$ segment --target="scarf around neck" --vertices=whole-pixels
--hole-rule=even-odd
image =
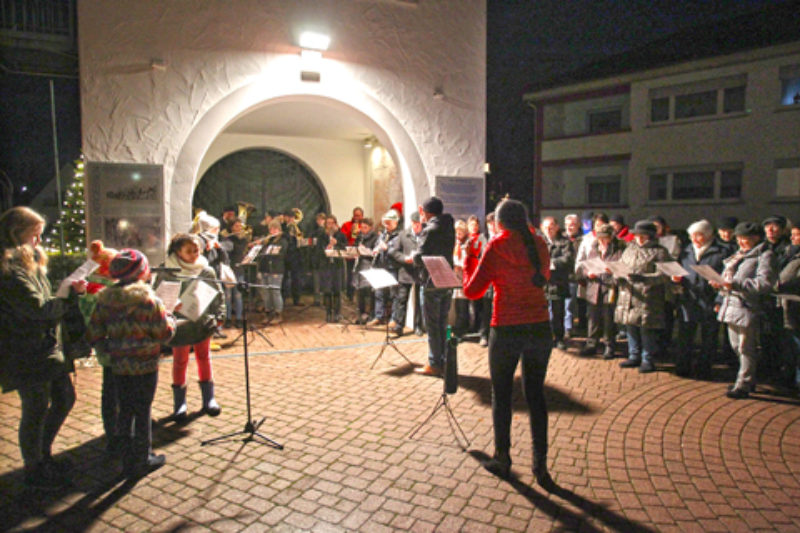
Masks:
[[[165,266],[169,268],[180,268],[180,271],[179,275],[184,276],[195,277],[199,275],[208,264],[207,260],[204,256],[200,255],[195,263],[187,263],[182,260],[175,254],[170,254],[165,261]]]

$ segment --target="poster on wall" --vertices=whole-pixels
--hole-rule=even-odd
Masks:
[[[152,265],[163,263],[165,248],[165,209],[163,181],[163,165],[156,165],[121,163],[102,163],[88,162],[87,167],[87,220],[89,241],[97,239],[103,240],[105,246],[118,249],[125,248],[135,248],[146,254]]]
[[[461,219],[465,220],[472,215],[477,215],[483,224],[485,217],[485,177],[459,177],[437,176],[435,180],[435,195],[442,199],[446,212],[451,214],[456,220]]]

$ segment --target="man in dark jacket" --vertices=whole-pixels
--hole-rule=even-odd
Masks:
[[[541,224],[541,230],[548,246],[551,260],[550,267],[550,279],[546,288],[546,293],[550,308],[551,326],[553,330],[555,344],[556,348],[563,350],[567,348],[564,338],[565,331],[564,327],[565,301],[569,294],[569,278],[574,269],[575,256],[571,242],[560,234],[560,228],[553,217],[545,217]]]
[[[419,237],[419,248],[414,257],[414,264],[419,267],[423,289],[423,305],[428,333],[429,361],[419,372],[425,375],[441,376],[444,366],[446,347],[446,333],[448,316],[452,296],[451,289],[436,288],[432,282],[422,260],[422,256],[440,256],[445,258],[451,267],[455,235],[454,222],[451,214],[443,214],[443,203],[438,197],[432,196],[423,202],[419,209],[421,220],[425,225]]]
[[[783,319],[783,310],[778,299],[771,298],[764,298],[764,315],[760,332],[760,338],[762,354],[762,363],[760,367],[764,375],[779,375],[781,371],[780,366],[783,358],[781,342]],[[764,247],[773,253],[776,272],[780,272],[792,258],[789,256],[791,243],[787,233],[787,219],[781,215],[772,215],[763,220],[761,225],[764,233]]]
[[[408,302],[410,291],[416,280],[413,259],[413,255],[417,248],[417,238],[411,226],[399,233],[398,237],[389,243],[388,255],[395,266],[397,274],[398,286],[394,288],[393,310],[392,315],[394,324],[393,331],[398,336],[403,334],[403,326],[405,322]]]

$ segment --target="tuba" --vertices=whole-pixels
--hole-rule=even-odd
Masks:
[[[255,209],[254,205],[248,202],[238,201],[237,204],[238,211],[236,216],[242,221],[243,227],[243,233],[249,240],[252,236],[252,227],[247,224],[247,220],[252,213]]]
[[[291,209],[294,216],[292,221],[287,224],[290,228],[290,232],[299,240],[303,239],[303,234],[299,227],[299,223],[303,220],[303,213],[299,208],[295,207]]]

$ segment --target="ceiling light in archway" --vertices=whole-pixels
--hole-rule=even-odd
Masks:
[[[321,33],[309,31],[305,31],[300,34],[299,41],[299,46],[305,49],[322,51],[327,50],[330,44],[330,36]]]

